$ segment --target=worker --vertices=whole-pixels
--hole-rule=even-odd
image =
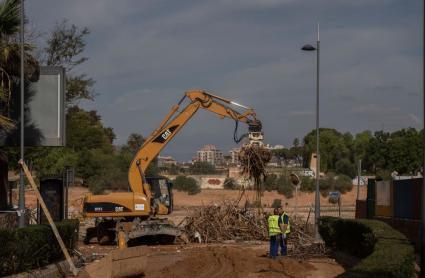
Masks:
[[[290,228],[289,217],[282,207],[280,207],[279,210],[279,217],[278,221],[279,227],[280,227],[282,232],[280,236],[279,243],[281,250],[281,255],[286,257],[287,253],[287,242],[290,231]]]
[[[278,242],[281,237],[281,229],[279,225],[279,209],[275,207],[273,214],[268,217],[268,223],[270,242],[270,250],[269,257],[273,259],[277,257],[278,253],[279,243]]]

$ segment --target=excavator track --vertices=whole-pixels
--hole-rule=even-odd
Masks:
[[[129,241],[128,244],[132,246],[136,245],[145,244],[151,245],[152,244],[173,244],[176,238],[181,235],[181,231],[175,226],[173,222],[167,219],[161,219],[157,218],[139,222],[133,222],[132,228],[130,232],[128,232],[128,237]]]
[[[138,219],[131,221],[125,221],[105,220],[99,223],[94,227],[88,229],[86,234],[85,243],[89,245],[91,238],[97,238],[98,244],[112,244],[120,242],[122,245],[122,240],[118,241],[120,232],[124,233],[127,246],[147,245],[168,244],[173,244],[176,238],[182,234],[181,230],[175,226],[173,222],[167,219],[151,218],[151,219],[142,221]]]

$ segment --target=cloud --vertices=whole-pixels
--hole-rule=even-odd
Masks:
[[[113,127],[118,137],[117,144],[123,143],[132,131],[148,135],[188,88],[208,88],[219,95],[254,108],[263,122],[267,143],[290,145],[294,137],[301,137],[314,127],[316,57],[314,53],[301,52],[300,47],[306,43],[315,43],[316,22],[321,22],[321,66],[320,93],[321,125],[354,132],[367,129],[391,128],[396,129],[412,125],[420,126],[413,116],[421,114],[422,76],[422,41],[421,36],[422,4],[418,1],[386,0],[380,1],[296,0],[178,1],[96,1],[78,0],[70,1],[40,0],[27,2],[27,17],[43,32],[51,31],[53,23],[65,17],[79,26],[88,26],[92,32],[88,38],[86,55],[91,59],[77,69],[96,79],[96,91],[99,95],[94,103],[84,103],[85,107],[99,110],[106,125]],[[235,146],[231,139],[234,125],[231,121],[221,121],[209,113],[199,112],[168,147],[166,152],[188,160],[202,143],[213,143],[225,150]]]
[[[315,112],[313,111],[307,110],[303,110],[305,111],[291,111],[288,113],[292,116],[310,116],[315,115]]]
[[[423,126],[423,121],[416,116],[415,114],[410,113],[409,116],[413,123],[418,126],[421,127]]]
[[[359,106],[353,107],[351,110],[351,112],[356,114],[360,113],[375,114],[380,114],[382,115],[395,113],[400,111],[400,108],[396,107],[387,107],[387,106],[370,103],[371,104],[367,104]]]

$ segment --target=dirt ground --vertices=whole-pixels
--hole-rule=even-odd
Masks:
[[[212,189],[208,190],[204,190],[200,193],[195,195],[189,195],[183,192],[174,191],[174,199],[176,208],[182,207],[199,206],[230,199],[237,200],[240,194],[238,190],[215,190]],[[295,204],[295,198],[288,199],[275,191],[270,192],[264,192],[262,199],[262,203],[269,206],[273,203],[274,199],[282,199],[282,204],[292,208]],[[298,192],[298,206],[310,206],[314,201],[314,193],[310,193]],[[355,206],[356,194],[355,186],[352,191],[342,195],[342,206]],[[244,196],[248,201],[253,201],[255,192],[253,191],[246,191]],[[360,189],[360,199],[366,199],[366,187],[362,186]],[[321,197],[321,204],[328,204],[328,199],[322,196]]]
[[[146,267],[144,271],[144,277],[212,277],[280,277],[334,277],[343,272],[343,268],[331,259],[327,258],[320,258],[309,261],[299,261],[289,257],[278,257],[275,261],[267,257],[268,247],[266,243],[255,244],[251,243],[241,243],[239,244],[199,244],[156,246],[146,247],[145,256],[147,260]]]
[[[253,244],[249,243],[219,244],[191,244],[183,245],[151,246],[147,247],[147,258],[148,262],[144,277],[334,277],[343,272],[344,268],[332,259],[325,257],[302,261],[287,257],[271,260],[267,256],[269,246],[267,242]],[[218,203],[225,200],[238,200],[240,192],[232,190],[204,190],[196,195],[189,195],[183,192],[174,191],[174,203],[175,211],[168,217],[177,224],[188,215],[193,207],[214,203]],[[116,248],[115,246],[101,246],[97,244],[84,245],[82,241],[86,228],[92,225],[91,221],[81,221],[80,232],[80,240],[78,249],[88,261],[93,264]],[[71,187],[69,191],[69,213],[71,218],[81,218],[83,196],[89,191],[85,187]],[[294,209],[295,198],[288,199],[276,192],[265,192],[261,202],[269,207],[275,199],[280,199],[290,213]],[[314,199],[314,193],[306,193],[300,192],[298,198],[298,205],[299,213],[305,216]],[[355,204],[356,191],[354,190],[342,196],[342,203],[344,207],[352,208]],[[26,203],[28,207],[36,208],[36,198],[31,189],[26,191]],[[254,200],[254,192],[246,191],[241,203]],[[354,210],[344,211],[344,217],[354,217]],[[361,199],[366,197],[366,189],[361,186],[360,195]],[[321,197],[322,206],[329,206],[328,199]]]
[[[225,200],[238,200],[241,193],[237,190],[222,190],[206,189],[195,195],[188,195],[187,193],[173,190],[174,200],[174,210],[172,214],[166,217],[178,224],[188,215],[193,207],[217,203],[217,204]],[[354,218],[355,214],[355,209],[356,191],[354,186],[352,191],[342,195],[342,206],[340,212],[337,206],[329,203],[326,197],[321,196],[321,215],[338,216],[346,218]],[[69,196],[68,194],[69,203],[68,216],[71,218],[82,218],[82,207],[84,195],[90,191],[84,187],[76,186],[69,188]],[[311,222],[314,220],[313,213],[314,193],[309,193],[299,192],[297,200],[297,209],[296,214],[303,219]],[[288,199],[284,196],[275,191],[271,192],[264,192],[261,203],[269,208],[275,199],[280,199],[288,214],[295,214],[295,197]],[[35,208],[37,203],[33,190],[29,189],[26,192],[26,207]],[[244,205],[246,201],[253,202],[255,192],[246,190],[239,204]],[[362,186],[360,189],[360,199],[366,199],[366,187]],[[15,203],[17,204],[17,192],[14,192],[16,199]]]
[[[200,206],[220,202],[224,200],[237,200],[241,193],[237,190],[224,190],[206,189],[195,195],[189,195],[186,193],[175,190],[173,191],[174,199],[174,205],[176,209],[185,208],[195,206]],[[69,189],[69,205],[72,211],[79,208],[81,206],[84,195],[89,192],[87,188],[76,186]],[[267,206],[269,206],[273,203],[274,199],[282,199],[282,204],[289,208],[293,208],[295,204],[295,198],[288,199],[275,191],[270,192],[264,192],[262,199],[262,203]],[[314,193],[298,192],[297,205],[300,207],[307,207],[314,203]],[[352,191],[342,195],[342,206],[355,206],[356,194],[355,186]],[[34,192],[29,189],[26,192],[26,205],[32,208],[36,208],[36,198]],[[255,192],[246,190],[243,200],[253,201]],[[362,186],[360,188],[360,199],[366,199],[366,187]],[[321,204],[328,205],[328,198],[321,196]]]

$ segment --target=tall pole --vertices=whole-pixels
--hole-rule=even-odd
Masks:
[[[319,230],[318,227],[320,215],[320,189],[319,185],[320,173],[320,161],[319,138],[319,88],[320,66],[320,37],[319,24],[318,22],[317,29],[317,66],[316,89],[316,183],[315,206],[315,234],[316,240],[320,240]]]
[[[295,188],[295,202],[294,215],[297,215],[298,199],[298,185],[296,185]]]
[[[425,133],[423,139],[423,159],[422,172],[423,182],[422,186],[421,211],[421,257],[420,266],[421,270],[420,273],[420,277],[425,278]],[[423,41],[423,54],[422,52],[423,58],[423,89],[423,114],[424,120],[423,118],[424,129],[425,131],[425,48],[425,4],[423,0],[423,2]]]
[[[357,183],[358,181],[357,189],[357,193],[356,200],[359,200],[359,191],[360,185],[361,169],[361,165],[362,161],[360,158],[358,161],[358,178]]]
[[[21,27],[20,34],[20,52],[21,57],[20,62],[20,157],[23,162],[24,160],[24,0],[20,0],[20,29]],[[19,201],[19,227],[25,227],[25,194],[24,173],[21,167],[20,174]]]

